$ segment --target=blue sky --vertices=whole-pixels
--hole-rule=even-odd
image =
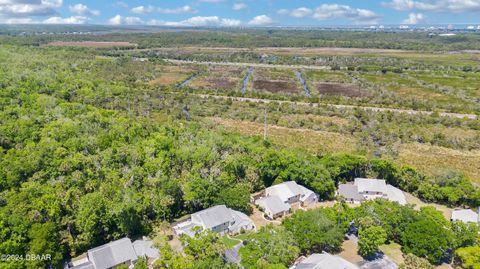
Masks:
[[[109,1],[89,0],[0,0],[0,23],[102,24],[128,25],[195,26],[278,26],[302,25],[317,26],[327,25],[422,24],[480,24],[480,0],[385,0],[381,1],[367,0],[362,1],[344,0],[319,1],[311,0],[159,0],[155,1],[151,0],[142,1],[138,0],[113,0]]]

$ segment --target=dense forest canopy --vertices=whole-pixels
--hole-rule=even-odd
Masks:
[[[171,87],[156,87],[147,83],[162,72],[157,61],[136,61],[130,57],[105,57],[104,51],[87,48],[58,48],[39,45],[55,40],[118,40],[138,43],[140,47],[199,45],[206,46],[329,46],[422,49],[422,41],[432,50],[477,48],[477,35],[458,36],[464,41],[430,39],[419,33],[410,34],[300,31],[249,30],[244,32],[236,31],[186,32],[146,34],[114,34],[91,36],[0,37],[0,200],[0,253],[20,254],[29,253],[52,253],[52,261],[9,261],[0,265],[6,268],[26,268],[59,267],[63,262],[91,248],[124,236],[137,237],[152,232],[158,223],[175,219],[211,206],[221,204],[250,214],[250,194],[276,183],[293,180],[317,192],[322,200],[334,199],[336,186],[359,177],[378,177],[427,201],[454,206],[480,206],[480,189],[465,175],[453,171],[434,177],[411,167],[397,164],[389,158],[368,154],[368,149],[350,154],[312,153],[232,132],[199,118],[228,112],[231,103],[196,99]],[[258,257],[268,249],[266,263],[275,266],[287,266],[300,254],[324,250],[337,250],[350,220],[363,221],[362,246],[365,254],[375,251],[380,243],[388,240],[401,243],[405,251],[435,263],[450,257],[441,249],[466,247],[458,254],[467,257],[474,243],[456,239],[455,228],[435,212],[426,210],[418,212],[410,208],[378,202],[364,205],[355,212],[342,208],[294,215],[278,228],[267,227],[256,234],[257,242],[241,250],[247,255]],[[361,111],[353,111],[348,116],[354,123],[343,132],[366,131],[372,117],[377,125],[396,121],[411,125],[416,122],[478,129],[478,120],[448,119],[435,116],[411,118],[386,114],[377,117]],[[179,263],[184,257],[187,262],[204,258],[214,264],[223,263],[217,256],[222,249],[214,235],[208,233],[197,239],[205,243],[212,241],[214,253],[197,253],[198,242],[191,239],[186,257],[172,256]],[[474,142],[438,140],[451,147],[479,147]],[[262,114],[256,104],[247,104],[243,113]],[[372,131],[373,137],[363,137],[365,144],[384,141]],[[295,227],[300,224],[306,224],[314,241]],[[272,104],[272,119],[276,113],[283,113],[282,107]],[[268,248],[268,240],[278,241],[278,248]],[[257,262],[245,260],[243,264],[256,268]],[[373,41],[372,35],[381,35],[386,41]],[[438,246],[429,246],[431,240],[438,240]],[[374,220],[365,219],[374,211]],[[326,117],[338,112],[326,111]],[[273,238],[267,237],[272,231],[277,235]],[[207,106],[193,108],[195,103]]]

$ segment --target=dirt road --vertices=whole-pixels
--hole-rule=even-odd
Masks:
[[[368,111],[381,112],[385,112],[404,113],[414,115],[430,115],[436,113],[432,111],[409,110],[407,109],[385,108],[364,106],[348,105],[335,104],[317,103],[299,102],[279,100],[264,99],[243,97],[235,97],[214,95],[202,94],[193,94],[203,98],[228,99],[236,101],[245,102],[268,103],[275,102],[281,104],[293,104],[307,106],[311,106],[315,107],[322,106],[333,107],[339,109],[362,109]],[[478,115],[473,114],[449,113],[447,112],[438,112],[439,115],[443,117],[463,118],[474,119],[472,120],[478,119]]]
[[[200,61],[179,60],[171,59],[164,59],[165,61],[176,64],[197,64],[212,65],[229,66],[252,67],[268,68],[293,69],[297,70],[300,69],[323,70],[329,70],[332,69],[328,66],[322,66],[300,65],[282,65],[270,64],[252,63],[222,62]]]

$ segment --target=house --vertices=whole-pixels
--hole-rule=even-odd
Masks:
[[[369,200],[377,198],[386,198],[387,194],[387,188],[385,180],[375,179],[359,178],[355,178],[354,181],[354,185],[357,186],[358,190],[359,193],[364,196],[365,199]]]
[[[159,258],[160,256],[159,250],[157,249],[153,246],[153,242],[144,238],[141,240],[137,240],[132,243],[132,245],[138,257],[144,257],[151,260],[152,262]]]
[[[180,223],[172,227],[177,235],[186,234],[192,237],[195,233],[193,229],[196,227],[200,227],[204,230],[211,230],[215,232],[223,234],[228,233],[235,234],[239,233],[243,230],[244,231],[255,229],[255,225],[249,217],[243,213],[226,207],[225,205],[218,205],[192,214],[189,220]]]
[[[255,201],[255,204],[259,206],[263,211],[270,219],[274,219],[285,215],[289,212],[291,208],[290,204],[284,202],[277,196],[268,196],[259,199]]]
[[[337,195],[342,196],[347,202],[356,204],[360,203],[365,200],[373,200],[371,199],[381,198],[396,202],[402,205],[406,205],[407,203],[406,198],[403,192],[399,189],[389,184],[386,184],[385,180],[375,179],[359,178],[355,178],[354,183],[340,184],[338,188]]]
[[[307,205],[312,204],[318,202],[318,196],[312,191],[300,185],[293,181],[289,181],[266,188],[265,193],[266,196],[276,196],[280,198],[284,203],[292,204],[300,201],[302,205]]]
[[[480,225],[480,208],[479,206],[478,212],[476,212],[470,209],[454,210],[452,213],[451,221],[461,221],[465,223],[479,223]]]
[[[137,260],[142,257],[153,259],[157,259],[159,256],[159,251],[152,246],[152,242],[148,240],[136,240],[133,244],[129,238],[127,237],[114,241],[92,249],[88,250],[86,256],[80,259],[78,259],[67,264],[66,268],[73,269],[104,269],[115,268],[122,265],[126,265],[130,268],[132,268]],[[142,248],[139,246],[148,246],[148,250]]]
[[[387,184],[387,199],[394,202],[398,202],[401,205],[406,205],[407,203],[406,198],[402,190],[399,189],[389,184]]]
[[[363,195],[362,195],[358,192],[358,188],[356,185],[352,184],[340,184],[338,188],[338,195],[344,198],[346,202],[354,204],[358,204],[362,202],[364,199]]]
[[[289,268],[291,269],[356,269],[360,268],[353,264],[338,256],[332,255],[328,253],[324,252],[321,254],[313,254],[305,258],[305,257],[300,258],[294,265]]]

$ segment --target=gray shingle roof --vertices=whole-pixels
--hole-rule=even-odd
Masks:
[[[224,205],[218,205],[213,207],[200,211],[196,213],[192,214],[192,217],[195,217],[199,219],[205,227],[207,229],[209,229],[217,226],[224,223],[229,222],[233,220],[232,215],[229,209]]]
[[[154,247],[153,246],[153,242],[149,240],[136,240],[132,244],[136,254],[140,257],[145,257],[155,259],[160,257],[160,255],[159,250]]]
[[[364,198],[358,191],[358,187],[352,184],[340,184],[338,187],[338,191],[339,195],[347,199],[352,199],[356,201],[360,201],[364,200]]]
[[[406,205],[407,203],[406,198],[402,190],[399,189],[391,185],[387,184],[387,199],[391,201],[397,202],[401,205]]]
[[[314,193],[314,192],[310,190],[305,187],[300,185],[293,181],[288,181],[275,185],[271,186],[266,189],[266,192],[268,196],[278,196],[282,201],[287,202],[289,198],[296,196],[304,196],[299,199],[305,198],[305,199],[309,196]]]
[[[71,269],[95,269],[95,268],[92,262],[89,261],[72,267],[69,268]]]
[[[357,269],[359,268],[355,265],[338,256],[332,255],[325,252],[321,254],[313,254],[309,256],[300,263],[293,267],[293,269]]]
[[[269,211],[274,215],[290,210],[290,205],[283,202],[279,197],[275,196],[267,196],[269,197],[264,197],[256,201],[257,204],[265,209],[265,211]]]
[[[229,230],[232,232],[241,232],[242,228],[246,226],[250,227],[254,227],[255,226],[252,220],[245,214],[241,212],[230,209],[229,209],[231,212],[233,219],[234,217],[235,223],[229,227]]]
[[[88,251],[88,255],[89,259],[94,265],[96,269],[104,269],[112,267],[116,265],[121,264],[128,261],[133,261],[137,260],[137,256],[131,242],[130,238],[123,238],[95,248]]]
[[[387,188],[385,180],[377,179],[357,178],[355,178],[354,185],[358,186],[358,190],[361,194],[362,193],[366,191],[373,192],[378,192],[386,194],[387,192]]]
[[[480,218],[478,213],[470,209],[463,209],[461,210],[454,210],[452,213],[452,221],[461,221],[467,223],[471,222],[475,223],[476,222],[480,223]]]

